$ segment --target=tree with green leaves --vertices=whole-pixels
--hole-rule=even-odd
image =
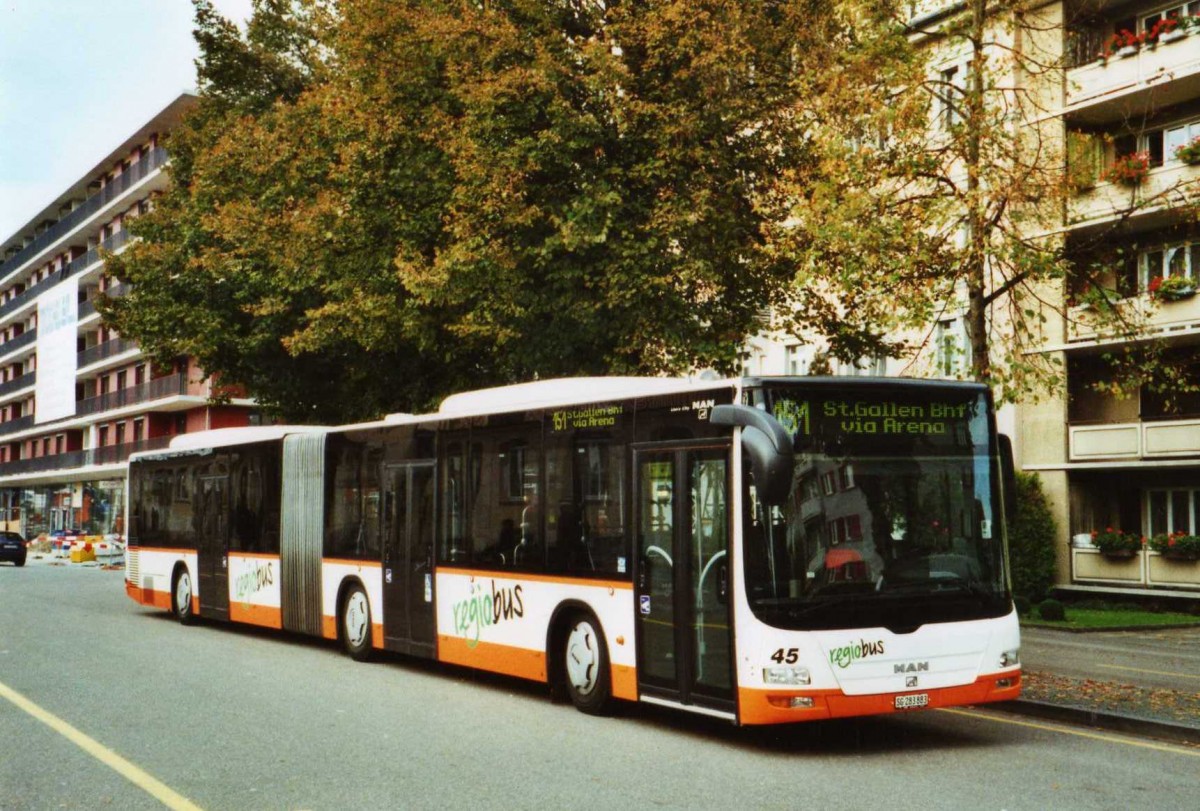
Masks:
[[[1110,384],[1125,392],[1150,384],[1177,392],[1187,384],[1159,341],[1145,340],[1150,306],[1116,300],[1138,292],[1126,282],[1129,240],[1130,222],[1148,211],[1168,212],[1179,222],[1195,222],[1199,189],[1194,179],[1160,187],[1113,184],[1096,193],[1099,161],[1123,155],[1096,132],[1076,132],[1063,122],[1064,90],[1071,54],[1062,45],[1076,35],[1075,20],[1060,15],[1068,6],[1012,0],[975,0],[915,18],[909,3],[861,3],[857,25],[847,32],[845,54],[824,72],[809,74],[814,160],[780,178],[781,193],[796,202],[791,217],[774,227],[771,242],[798,267],[786,329],[824,341],[831,355],[846,362],[881,354],[908,360],[912,371],[959,375],[991,384],[1001,401],[1021,401],[1061,389],[1065,374],[1059,354],[1041,350],[1062,342],[1064,332],[1084,326],[1095,334],[1130,341],[1111,356]],[[1105,218],[1088,228],[1072,228],[1102,194],[1110,198]],[[870,73],[855,72],[864,46],[875,47]],[[954,321],[966,325],[963,337],[939,333],[938,325]],[[956,353],[960,363],[932,364],[929,358]],[[1140,121],[1127,121],[1119,130],[1136,134]]]
[[[195,0],[201,97],[195,113],[169,138],[171,187],[133,228],[140,241],[109,261],[110,273],[132,284],[132,293],[103,307],[107,321],[160,359],[189,354],[224,383],[243,386],[264,406],[291,421],[347,420],[427,407],[441,395],[461,389],[558,375],[681,372],[704,367],[732,370],[762,307],[781,302],[794,271],[767,239],[770,225],[787,217],[790,201],[775,192],[774,179],[808,160],[805,84],[797,81],[798,66],[823,60],[843,26],[829,4],[815,1],[635,0],[257,0],[245,33],[220,18],[206,0]]]

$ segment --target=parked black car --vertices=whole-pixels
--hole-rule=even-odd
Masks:
[[[26,541],[18,533],[6,531],[0,531],[0,561],[9,561],[19,567],[25,565],[27,552]]]

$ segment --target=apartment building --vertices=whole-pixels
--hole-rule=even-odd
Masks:
[[[168,181],[164,137],[196,99],[184,93],[158,113],[0,244],[0,508],[4,527],[30,537],[60,529],[76,529],[91,534],[123,534],[125,468],[130,452],[166,447],[173,435],[208,428],[242,426],[257,420],[252,402],[241,398],[220,406],[210,405],[211,383],[189,358],[180,358],[164,368],[147,360],[136,343],[103,326],[94,305],[97,296],[122,296],[127,289],[106,274],[102,251],[118,253],[128,244],[130,223],[151,209]]]
[[[1064,289],[1066,315],[1057,344],[1047,349],[1061,354],[1067,373],[1066,396],[1023,409],[1022,467],[1039,473],[1054,495],[1060,529],[1059,585],[1071,590],[1187,596],[1200,599],[1200,562],[1160,554],[1149,547],[1126,557],[1102,554],[1092,543],[1092,532],[1120,531],[1148,539],[1170,533],[1200,534],[1200,395],[1144,385],[1135,397],[1121,398],[1102,388],[1111,371],[1105,356],[1148,341],[1162,342],[1165,362],[1200,384],[1200,299],[1194,294],[1200,275],[1200,235],[1194,205],[1200,201],[1200,140],[1193,156],[1189,145],[1200,136],[1200,2],[1065,3],[1064,80],[1061,121],[1068,142],[1077,192],[1067,212],[1066,241],[1075,263],[1106,266],[1100,289],[1137,324],[1140,341],[1117,337],[1096,326],[1079,285]]]
[[[1075,265],[1105,268],[1100,279],[1062,284],[1042,293],[1047,299],[1044,354],[1062,363],[1067,384],[1055,393],[1005,412],[1001,429],[1014,435],[1020,468],[1039,473],[1058,523],[1057,586],[1079,592],[1171,596],[1200,599],[1200,562],[1162,554],[1149,547],[1122,556],[1104,554],[1094,545],[1092,532],[1117,531],[1148,539],[1170,533],[1200,534],[1200,395],[1145,385],[1135,396],[1122,398],[1104,387],[1113,375],[1109,357],[1130,348],[1159,347],[1162,361],[1200,383],[1200,233],[1195,206],[1200,199],[1200,2],[1070,0],[1030,6],[1026,32],[1008,22],[995,28],[1005,49],[1038,48],[1034,61],[1051,69],[1012,76],[1038,98],[1036,121],[1016,125],[1040,127],[1043,144],[1056,140],[1064,146],[1045,155],[1064,163],[1073,188],[1060,219],[1043,225],[1048,238],[1061,240]],[[966,330],[952,301],[941,320],[916,339],[921,348],[913,357],[833,365],[832,373],[955,377],[966,375]],[[813,347],[768,329],[747,343],[745,371],[752,374],[808,374],[816,354]],[[946,86],[963,79],[972,68],[961,52],[932,57],[929,68]],[[1132,337],[1101,326],[1094,308],[1100,293],[1137,327]],[[914,13],[929,27],[962,13],[966,4],[932,0],[916,4]],[[933,100],[931,138],[949,112]]]

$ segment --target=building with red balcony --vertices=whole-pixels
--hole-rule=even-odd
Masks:
[[[165,447],[174,435],[210,428],[244,426],[259,421],[252,401],[239,399],[213,406],[211,380],[190,359],[181,357],[165,368],[151,363],[135,343],[102,324],[94,305],[98,295],[121,296],[125,288],[106,274],[101,251],[118,253],[126,246],[132,221],[149,211],[169,181],[164,137],[196,99],[186,93],[168,105],[0,244],[0,525],[30,537],[60,529],[77,529],[90,534],[123,534],[124,480],[129,453]]]

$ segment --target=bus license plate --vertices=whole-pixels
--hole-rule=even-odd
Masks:
[[[895,697],[894,704],[895,709],[910,709],[924,707],[928,705],[929,699],[929,694],[913,694],[909,695],[901,695]]]

